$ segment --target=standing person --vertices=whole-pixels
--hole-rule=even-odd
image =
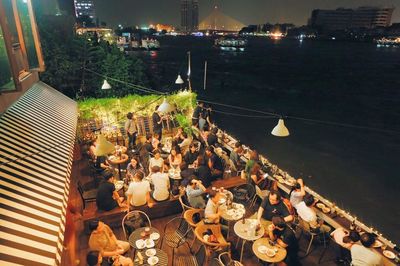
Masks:
[[[148,168],[149,164],[150,154],[153,150],[152,143],[151,145],[152,136],[151,134],[147,134],[146,136],[146,140],[139,148],[139,154],[140,160],[144,169],[146,172],[147,175],[148,173]]]
[[[137,132],[136,120],[133,113],[129,112],[127,115],[127,120],[125,123],[125,131],[128,137],[128,148],[133,150],[136,144]]]
[[[116,190],[115,189],[114,181],[114,177],[112,173],[107,171],[104,175],[104,182],[101,183],[98,189],[96,197],[96,204],[98,209],[101,210],[105,211],[109,211],[117,207],[122,207],[126,206],[123,202],[123,198],[119,196]]]
[[[160,141],[162,138],[162,119],[159,114],[158,110],[159,106],[157,105],[155,109],[155,110],[152,115],[153,129],[153,133],[158,134]]]
[[[199,121],[202,111],[203,113],[204,103],[199,101],[196,107],[193,112],[192,117],[192,125],[198,128],[199,126]]]

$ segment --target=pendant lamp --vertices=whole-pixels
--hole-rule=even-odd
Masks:
[[[180,75],[178,75],[177,80],[176,78],[175,84],[184,84],[184,82]]]
[[[160,107],[156,110],[162,113],[168,113],[173,111],[174,110],[174,106],[173,106],[167,102],[166,98],[164,96],[164,100],[163,103],[159,106]]]
[[[98,137],[96,148],[94,153],[95,153],[96,156],[104,156],[112,153],[115,151],[115,147],[113,144],[106,140],[105,136],[101,134]]]
[[[103,84],[101,88],[102,90],[106,90],[111,89],[111,85],[106,81],[108,80],[104,80]]]
[[[289,136],[289,132],[287,128],[284,123],[284,121],[281,117],[281,119],[279,119],[278,123],[273,129],[271,132],[272,135],[279,137],[285,137]]]

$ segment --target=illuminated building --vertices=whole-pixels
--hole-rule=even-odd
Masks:
[[[87,16],[93,19],[95,18],[95,13],[94,4],[93,0],[74,0],[75,8],[75,14],[76,18],[79,18],[83,16]]]
[[[176,30],[175,29],[173,26],[164,24],[157,24],[155,27],[158,32],[160,32],[164,30],[167,32],[171,32]]]
[[[360,7],[356,9],[351,9],[339,8],[335,10],[323,10],[317,9],[312,11],[310,22],[311,26],[315,28],[319,28],[331,30],[340,30],[354,28],[367,28],[369,29],[379,27],[385,27],[390,26],[391,22],[392,14],[395,8],[367,7]]]
[[[199,7],[198,0],[181,0],[181,26],[183,31],[188,31],[186,32],[194,31],[198,30],[199,20]]]

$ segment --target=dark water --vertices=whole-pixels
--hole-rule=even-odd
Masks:
[[[161,38],[162,50],[157,52],[138,52],[147,64],[158,88],[175,88],[174,82],[178,72],[185,73],[187,68],[186,50],[192,53],[192,75],[193,87],[203,99],[287,115],[364,126],[398,132],[385,132],[363,129],[334,126],[292,119],[285,120],[291,134],[288,138],[275,138],[269,133],[276,124],[276,119],[238,117],[219,114],[215,114],[217,124],[247,144],[254,148],[295,177],[302,176],[310,187],[358,217],[367,224],[371,225],[393,241],[400,243],[400,206],[399,202],[400,184],[399,166],[400,162],[400,99],[400,48],[377,48],[374,44],[309,41],[286,40],[274,41],[263,39],[251,39],[246,52],[224,52],[212,47],[213,39],[179,38]],[[208,79],[207,90],[203,91],[203,61],[208,60]],[[230,110],[215,106],[216,110],[244,113],[238,110]]]

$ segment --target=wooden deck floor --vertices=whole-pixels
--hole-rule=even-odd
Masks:
[[[67,248],[63,253],[62,265],[82,265],[82,266],[86,265],[86,254],[88,251],[88,241],[89,235],[84,232],[82,219],[77,215],[74,223],[73,223],[76,241],[72,241],[64,244]],[[82,203],[75,184],[79,180],[84,183],[90,179],[88,170],[84,161],[84,159],[74,162],[71,178],[70,195],[69,200],[71,204],[81,211],[82,211]],[[318,264],[318,260],[323,249],[323,246],[315,246],[315,248],[311,253],[311,254],[301,260],[302,265],[327,265],[338,265],[333,261],[334,255],[332,248],[328,248],[323,260],[321,264]],[[253,253],[251,249],[251,243],[247,243],[245,246],[242,263],[245,265],[262,265]],[[152,220],[152,225],[161,232],[162,232],[166,223],[171,219],[179,214]],[[189,254],[189,250],[186,244],[175,251],[175,256],[183,256]],[[165,245],[161,248],[168,254],[169,260],[169,266],[174,265],[172,261],[172,250]],[[236,239],[234,239],[232,254],[235,259],[239,259],[241,242],[237,251],[235,248]],[[118,239],[124,239],[122,229],[120,228],[113,228],[113,230]],[[304,250],[306,249],[308,242],[303,236],[300,240],[300,248]],[[74,247],[74,242],[76,242],[76,247]],[[299,253],[301,256],[302,252]]]

